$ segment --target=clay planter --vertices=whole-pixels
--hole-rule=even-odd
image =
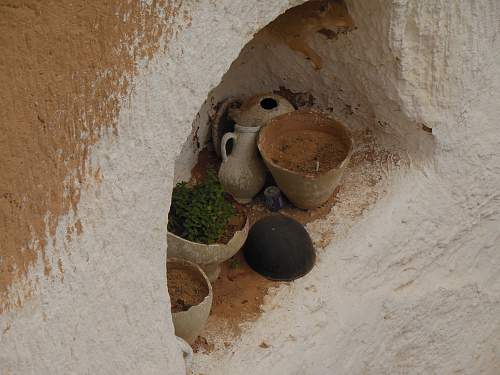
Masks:
[[[185,287],[188,292],[189,288],[193,288],[202,286],[206,288],[206,295],[203,300],[184,311],[172,312],[172,319],[176,335],[191,344],[201,332],[208,319],[212,305],[213,295],[211,284],[202,269],[195,264],[181,259],[169,258],[167,261],[167,279],[170,271],[171,275],[175,272],[179,274],[184,273],[189,282]],[[176,295],[174,288],[167,285],[170,295],[172,306],[181,295]],[[184,291],[184,284],[182,288]]]
[[[241,107],[231,107],[229,110],[229,117],[237,124],[242,127],[260,127],[266,124],[271,119],[277,116],[294,111],[296,110],[291,103],[283,97],[272,93],[265,94],[257,95],[243,101]]]
[[[340,123],[315,112],[307,111],[294,111],[277,117],[271,120],[261,130],[258,141],[258,147],[266,165],[272,174],[278,186],[293,204],[301,209],[311,209],[319,207],[329,199],[341,180],[352,153],[353,143],[349,130]]]
[[[210,244],[210,245],[193,242],[180,237],[170,232],[167,233],[168,257],[173,257],[190,261],[199,265],[207,275],[208,279],[212,282],[216,280],[220,272],[220,264],[235,255],[242,247],[246,240],[249,229],[249,222],[247,217],[246,222],[243,228],[235,233],[231,239],[227,244]]]

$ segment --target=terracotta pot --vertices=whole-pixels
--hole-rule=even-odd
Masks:
[[[242,247],[246,240],[249,229],[249,222],[247,217],[245,225],[239,232],[238,230],[227,244],[210,244],[210,245],[193,242],[182,238],[170,232],[167,232],[167,256],[187,260],[197,264],[206,272],[208,278],[212,283],[216,280],[220,272],[220,264],[235,255]]]
[[[219,170],[218,175],[220,181],[226,192],[230,194],[237,201],[242,204],[250,203],[255,195],[263,188],[266,178],[266,170],[257,150],[256,141],[260,127],[243,127],[235,124],[235,132],[224,134],[221,144],[221,150],[223,161]],[[231,154],[226,155],[226,143],[233,138],[233,146]]]
[[[207,285],[208,293],[202,302],[197,305],[191,307],[186,311],[172,313],[172,319],[175,330],[175,334],[186,341],[191,344],[202,331],[208,319],[212,305],[213,297],[213,293],[211,284],[203,270],[197,265],[191,262],[185,260],[173,258],[167,258],[167,270],[178,269],[196,273],[203,281]]]
[[[229,108],[229,115],[239,126],[250,127],[260,127],[266,124],[271,119],[277,116],[294,111],[295,109],[291,103],[281,96],[272,93],[268,93],[251,97],[243,102],[240,108]]]
[[[349,130],[339,122],[312,111],[296,111],[271,119],[266,126],[262,128],[258,140],[258,147],[266,165],[272,174],[278,186],[293,204],[299,208],[310,209],[318,207],[325,203],[331,196],[336,188],[340,183],[352,153],[353,143]],[[296,134],[302,131],[311,131],[324,133],[329,136],[333,136],[344,145],[345,153],[343,160],[338,166],[319,173],[312,173],[298,172],[281,166],[271,159],[271,153],[276,147],[280,147],[280,143],[286,140],[287,135],[292,133]]]

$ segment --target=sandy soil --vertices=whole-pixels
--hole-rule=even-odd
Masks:
[[[202,302],[209,292],[207,284],[201,275],[192,269],[177,264],[169,266],[167,276],[167,285],[172,304],[171,309],[172,313],[186,311],[191,307],[197,305]]]
[[[276,146],[269,149],[269,156],[274,163],[292,171],[309,174],[321,174],[339,166],[341,162],[345,159],[347,153],[346,146],[336,137],[325,132],[308,130],[302,130],[300,131],[290,132],[276,140]]]

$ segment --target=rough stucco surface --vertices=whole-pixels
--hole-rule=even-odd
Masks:
[[[185,137],[189,134],[191,123],[203,101],[252,34],[289,6],[287,1],[256,5],[242,1],[217,3],[204,1],[189,3],[190,19],[181,19],[181,26],[185,27],[169,45],[168,52],[160,48],[150,61],[141,60],[142,54],[135,55],[138,65],[131,94],[120,100],[116,126],[117,134],[103,133],[100,140],[89,150],[91,170],[100,169],[101,182],[85,187],[80,194],[77,212],[72,211],[58,218],[54,231],[48,231],[44,257],[38,257],[29,268],[27,279],[37,280],[37,292],[20,307],[5,311],[0,316],[0,373],[15,374],[35,373],[48,374],[87,373],[104,374],[180,374],[184,372],[182,358],[173,335],[173,327],[169,316],[170,306],[165,288],[166,224],[175,158]],[[44,259],[54,260],[61,259],[64,278],[46,277]],[[71,241],[66,241],[67,230],[79,218],[84,231]],[[15,283],[10,286],[12,292],[19,292],[23,286]],[[221,30],[226,30],[217,38],[212,37]],[[232,17],[222,17],[225,9]],[[5,133],[6,141],[15,134]],[[88,94],[90,101],[95,99],[94,94]],[[204,61],[214,61],[208,67]],[[69,94],[68,101],[75,99]]]
[[[34,293],[37,282],[26,277],[30,267],[40,260],[44,262],[44,276],[64,278],[62,258],[54,253],[50,258],[45,252],[47,242],[53,241],[60,217],[71,211],[76,214],[82,186],[87,185],[89,176],[98,181],[102,177],[98,166],[91,170],[88,161],[90,148],[107,131],[117,132],[116,118],[120,105],[120,98],[128,94],[138,58],[149,57],[168,41],[174,29],[174,19],[182,3],[163,0],[151,4],[132,2],[128,5],[122,1],[76,1],[64,4],[54,1],[23,0],[0,3],[0,45],[3,52],[0,57],[1,106],[0,173],[0,312],[22,304],[25,299]],[[67,227],[67,241],[84,230],[77,217]],[[64,251],[64,244],[59,243],[56,248]]]
[[[306,56],[274,41],[264,29],[242,52],[220,84],[210,95],[194,124],[199,136],[205,134],[204,124],[211,113],[211,105],[228,96],[244,96],[285,87],[295,92],[311,93],[316,100],[315,106],[328,111],[354,129],[367,128],[374,132],[379,143],[401,155],[406,162],[388,171],[379,189],[382,197],[361,219],[352,217],[346,212],[334,212],[327,219],[307,226],[313,236],[329,227],[333,235],[333,242],[320,253],[318,265],[308,277],[272,291],[263,308],[265,312],[257,322],[248,326],[245,332],[229,351],[216,343],[217,350],[209,355],[197,354],[194,367],[200,373],[231,374],[251,372],[255,374],[462,373],[500,373],[500,234],[498,230],[500,215],[500,160],[498,115],[500,55],[498,38],[500,9],[495,1],[430,2],[353,0],[346,3],[357,29],[332,41],[314,32],[303,36],[322,62],[320,71]],[[183,148],[176,175],[181,179],[197,154],[191,141]],[[353,206],[364,201],[361,197],[348,202]],[[422,125],[432,128],[433,136],[424,131]],[[263,341],[271,347],[259,347]]]
[[[311,44],[322,59],[322,69],[317,71],[301,55],[278,46],[275,55],[291,56],[286,65],[269,57],[248,82],[252,90],[278,87],[285,72],[289,89],[312,91],[323,107],[362,104],[349,125],[372,128],[383,143],[407,152],[408,165],[390,172],[385,182],[387,193],[361,219],[330,222],[328,218],[309,227],[330,226],[336,232],[332,243],[320,254],[317,266],[309,276],[274,291],[266,301],[264,315],[247,330],[228,353],[220,352],[195,357],[197,373],[214,374],[436,373],[495,374],[500,373],[500,196],[499,103],[500,97],[500,43],[498,39],[500,10],[496,1],[427,1],[353,0],[346,3],[358,29],[332,43],[314,37]],[[158,52],[148,66],[141,64],[131,96],[121,102],[116,136],[106,135],[91,149],[91,164],[102,168],[103,182],[82,192],[78,213],[85,231],[69,245],[63,282],[43,277],[44,266],[39,261],[30,273],[41,278],[41,291],[21,308],[0,315],[0,373],[93,373],[182,374],[183,367],[168,314],[169,302],[164,290],[165,228],[176,157],[204,100],[252,35],[293,4],[287,1],[206,1],[190,4],[191,26],[178,34],[167,53]],[[76,217],[67,214],[57,225],[55,246],[49,242],[46,255],[59,254],[67,226]],[[422,123],[433,128],[433,147],[417,131]],[[258,345],[264,340],[271,346],[265,350]],[[243,92],[245,83],[231,88]]]

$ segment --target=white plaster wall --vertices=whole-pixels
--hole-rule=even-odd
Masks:
[[[324,74],[336,74],[335,95],[324,95],[324,103],[348,103],[357,95],[368,107],[357,114],[359,123],[374,126],[376,118],[390,124],[379,132],[382,140],[400,141],[412,160],[422,154],[425,160],[390,174],[387,195],[359,222],[318,223],[331,226],[338,235],[320,257],[314,272],[289,286],[282,286],[266,303],[264,316],[236,343],[232,352],[197,358],[196,368],[204,374],[340,374],[433,373],[500,374],[500,241],[498,229],[500,222],[500,129],[498,125],[500,90],[499,6],[496,0],[423,1],[397,0],[351,1],[347,2],[359,29],[343,41],[350,48],[324,47],[326,72],[297,81],[296,90],[312,86],[318,96],[332,83]],[[103,183],[84,192],[79,212],[85,232],[69,244],[65,253],[61,232],[53,253],[64,253],[64,281],[44,279],[41,268],[33,270],[32,276],[41,280],[41,291],[20,310],[0,316],[0,372],[18,374],[124,374],[183,374],[183,364],[173,338],[168,299],[164,291],[165,229],[175,160],[199,108],[251,36],[285,9],[302,1],[203,1],[191,4],[192,25],[178,35],[167,55],[160,54],[136,76],[136,86],[130,98],[123,102],[117,137],[105,137],[92,153],[93,162],[103,168]],[[434,128],[435,148],[432,153],[412,136],[420,121]],[[305,63],[289,76],[301,76],[308,68]],[[272,346],[267,351],[257,346],[264,339]]]
[[[172,187],[174,160],[191,128],[191,123],[207,94],[216,84],[252,34],[290,6],[291,1],[275,1],[270,3],[227,0],[215,2],[206,0],[188,4],[193,23],[177,35],[166,54],[161,52],[148,64],[142,61],[131,96],[123,100],[118,123],[118,136],[106,135],[92,151],[92,163],[102,169],[103,181],[99,186],[87,186],[82,194],[78,215],[83,223],[83,234],[67,244],[64,229],[69,218],[62,218],[55,244],[46,251],[54,260],[62,254],[64,273],[64,280],[44,278],[41,264],[31,271],[30,278],[38,281],[39,290],[22,308],[0,315],[0,374],[184,374],[184,364],[173,335],[173,328],[169,314],[170,306],[165,288],[166,222]]]
[[[382,145],[407,155],[408,166],[391,171],[382,189],[388,192],[362,220],[356,222],[347,217],[334,221],[330,218],[308,226],[313,236],[319,227],[330,226],[334,236],[332,244],[320,254],[318,265],[308,277],[274,291],[264,306],[265,313],[255,324],[251,324],[233,348],[196,356],[196,370],[211,374],[310,374],[477,373],[500,374],[500,128],[498,124],[500,91],[500,4],[495,1],[352,1],[347,2],[358,29],[332,42],[317,34],[310,40],[323,60],[323,69],[316,71],[302,55],[266,40],[256,40],[247,45],[222,82],[210,95],[209,101],[217,101],[228,96],[250,95],[285,87],[298,92],[312,92],[319,108],[333,107],[332,114],[353,128],[370,127]],[[422,130],[422,123],[433,128],[434,138]],[[346,115],[345,104],[357,109],[353,115]],[[271,346],[267,350],[258,345],[263,341]],[[203,106],[201,116],[210,111],[209,106]]]
[[[314,107],[329,113],[352,129],[370,128],[376,135],[380,143],[395,151],[401,151],[412,159],[425,159],[432,153],[433,141],[422,129],[421,107],[410,114],[408,110],[413,110],[414,103],[405,104],[418,95],[426,99],[426,92],[408,90],[408,78],[403,74],[409,69],[405,65],[410,60],[414,69],[413,58],[422,51],[412,51],[413,55],[402,61],[401,56],[408,55],[406,43],[403,47],[399,33],[404,26],[394,25],[402,19],[393,17],[394,9],[401,10],[389,1],[348,2],[357,29],[332,40],[317,32],[302,33],[303,38],[322,59],[322,68],[316,71],[313,64],[303,55],[276,41],[269,33],[260,33],[245,46],[220,83],[209,95],[193,122],[192,133],[184,145],[176,166],[176,180],[188,179],[190,170],[196,162],[198,152],[210,139],[209,118],[214,116],[216,104],[229,97],[244,98],[285,88],[296,93],[312,94],[315,102]],[[419,49],[427,47],[427,43],[416,43]],[[196,138],[202,147],[196,147]],[[433,108],[433,116],[437,116],[437,111]],[[430,115],[427,121],[434,120]]]

